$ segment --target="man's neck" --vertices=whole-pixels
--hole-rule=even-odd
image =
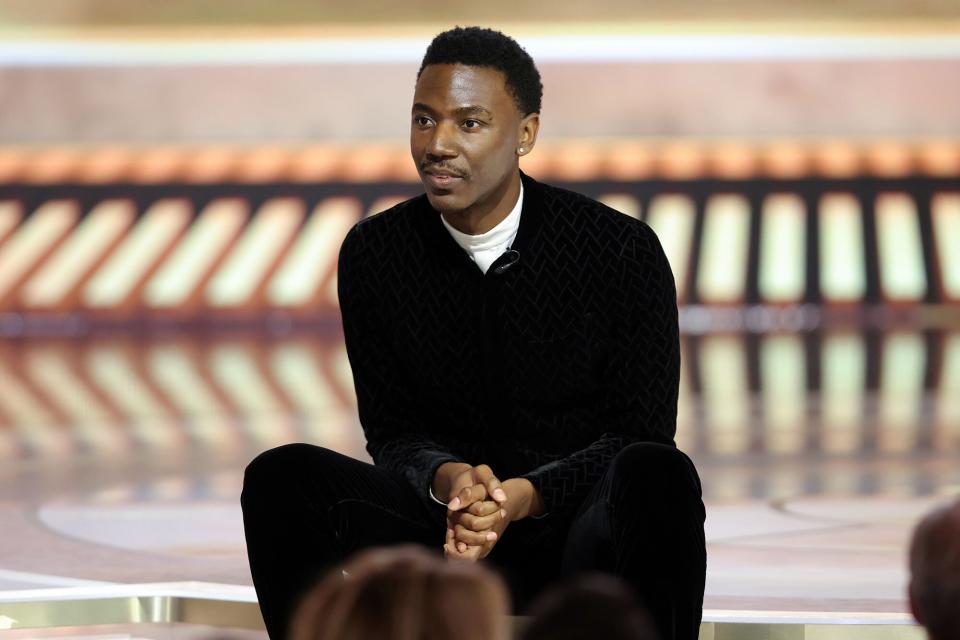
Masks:
[[[457,230],[468,235],[480,235],[489,231],[495,227],[507,217],[516,205],[520,195],[521,178],[518,170],[499,199],[495,202],[494,206],[480,210],[469,208],[461,211],[447,212],[440,213],[448,223]]]

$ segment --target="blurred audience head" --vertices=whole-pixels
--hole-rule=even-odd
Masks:
[[[909,596],[912,612],[917,621],[926,628],[931,640],[942,640],[960,638],[960,499],[949,506],[940,508],[927,515],[915,528],[910,548],[910,573]]]
[[[543,593],[531,606],[529,612],[531,620],[522,632],[521,640],[580,640],[584,638],[594,638],[606,640],[655,640],[659,638],[651,621],[636,595],[620,580],[612,576],[601,574],[586,574],[567,582],[556,586]]]
[[[451,637],[460,640],[506,640],[508,604],[507,590],[499,577],[479,564],[449,562],[414,544],[363,551],[329,574],[304,598],[293,620],[291,640],[446,640]]]

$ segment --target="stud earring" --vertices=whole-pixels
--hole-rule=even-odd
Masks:
[[[519,147],[517,150],[518,155],[519,154],[523,154],[525,152],[525,148],[524,147]]]

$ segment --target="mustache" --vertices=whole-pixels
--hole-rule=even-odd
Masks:
[[[440,172],[461,178],[466,178],[469,174],[465,171],[449,165],[442,163],[420,162],[420,168],[422,172]]]

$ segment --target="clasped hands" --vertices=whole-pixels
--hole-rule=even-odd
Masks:
[[[539,515],[543,510],[539,495],[530,481],[522,478],[514,478],[500,482],[488,465],[471,466],[465,463],[448,462],[440,466],[435,475],[433,485],[435,495],[449,497],[446,521],[447,527],[444,545],[444,554],[448,559],[475,562],[486,557],[502,537],[509,523],[533,515]]]

